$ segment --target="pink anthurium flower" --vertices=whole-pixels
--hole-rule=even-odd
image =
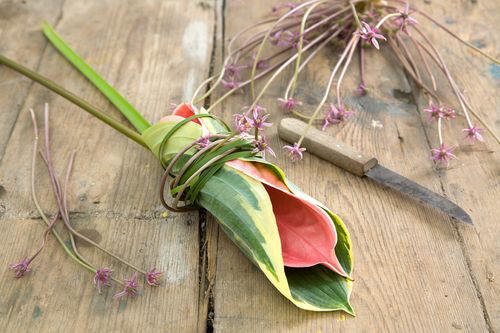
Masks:
[[[335,227],[327,213],[320,207],[292,193],[286,184],[271,170],[263,163],[236,159],[226,162],[225,165],[237,170],[246,175],[262,183],[271,201],[278,228],[284,265],[290,267],[309,267],[321,264],[342,276],[349,277],[336,257],[335,250],[337,235]],[[178,120],[192,116],[196,114],[195,110],[190,104],[182,104],[170,115],[161,119]],[[197,118],[192,120],[196,122]]]

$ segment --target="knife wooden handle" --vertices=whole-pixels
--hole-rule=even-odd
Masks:
[[[378,164],[377,158],[366,156],[356,151],[351,147],[337,141],[331,136],[311,126],[301,145],[309,152],[318,156],[356,175],[361,177],[370,169]],[[279,136],[284,140],[292,143],[298,141],[302,133],[305,131],[307,124],[297,119],[291,118],[284,118],[280,123],[278,129]]]

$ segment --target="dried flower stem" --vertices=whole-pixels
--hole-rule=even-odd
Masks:
[[[34,112],[30,110],[35,135],[33,143],[33,150],[31,166],[31,191],[32,199],[34,203],[37,210],[45,224],[49,227],[51,226],[51,222],[50,222],[45,214],[42,209],[37,198],[35,187],[35,179],[36,159],[38,147],[38,129]],[[59,234],[55,229],[51,229],[51,231],[65,251],[72,259],[83,267],[90,271],[94,273],[96,272],[95,268],[88,265],[77,258],[66,245]]]
[[[52,162],[50,151],[49,140],[49,128],[48,124],[49,118],[49,113],[47,104],[46,103],[45,114],[45,153],[40,153],[43,159],[47,166],[58,208],[64,223],[67,229],[75,236],[85,241],[118,260],[124,264],[141,273],[145,275],[148,273],[102,247],[98,244],[76,231],[71,225],[69,221],[69,216],[65,212],[63,203],[60,183],[55,175],[53,167]]]
[[[313,113],[305,129],[297,143],[297,146],[300,146],[304,138],[311,126],[313,121],[325,103],[327,99],[335,76],[340,66],[353,46],[356,45],[359,39],[359,36],[355,34],[351,38],[341,56],[339,60],[332,71],[323,97]]]
[[[441,64],[445,74],[460,104],[463,112],[470,127],[474,126],[473,125],[470,118],[466,108],[461,98],[459,93],[458,88],[455,84],[453,84],[454,81],[441,55],[428,38],[419,28],[413,27],[427,43],[431,48],[439,60]]]
[[[273,29],[282,21],[291,15],[295,13],[301,9],[307,6],[312,5],[318,2],[323,2],[323,0],[311,0],[297,6],[284,15],[280,17],[272,27],[272,28],[267,31],[265,35],[260,44],[255,56],[251,71],[250,78],[251,81],[250,86],[251,95],[252,99],[255,99],[255,91],[254,80],[256,72],[258,62],[259,62],[262,51],[264,45],[268,39]]]
[[[336,86],[337,96],[337,103],[339,107],[343,106],[340,90],[341,83],[348,67],[352,59],[353,54],[357,46],[359,41],[359,35],[357,39],[356,37],[353,42],[349,52],[343,68],[341,72]]]
[[[482,55],[497,64],[500,64],[500,61],[486,53],[481,50],[468,42],[461,38],[456,34],[450,30],[445,26],[439,22],[434,19],[430,16],[424,12],[415,8],[411,8],[414,10],[436,25],[456,39],[463,44]]]
[[[475,111],[465,97],[463,93],[459,90],[455,80],[451,77],[449,79],[452,85],[454,85],[458,92],[458,95],[469,111],[484,127],[496,141],[500,144],[500,138],[495,132],[482,118],[479,113]],[[425,51],[442,71],[446,76],[446,72],[444,67],[440,60],[424,45],[420,41],[416,41],[419,46]]]
[[[301,60],[304,38],[304,33],[305,27],[308,17],[313,10],[318,6],[324,3],[325,1],[320,2],[316,3],[309,7],[303,16],[299,32],[300,32],[299,36],[299,44],[297,52],[297,57],[295,63],[295,69],[292,78],[292,84],[290,94],[291,97],[293,97],[297,79],[298,77]]]

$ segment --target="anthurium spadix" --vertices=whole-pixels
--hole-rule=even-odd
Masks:
[[[148,149],[155,155],[166,169],[161,186],[162,203],[169,209],[178,209],[177,201],[183,201],[187,207],[203,207],[214,216],[225,233],[264,274],[277,290],[294,304],[303,309],[317,311],[342,310],[353,315],[349,300],[352,287],[352,255],[349,234],[341,219],[320,203],[304,193],[286,178],[282,170],[253,151],[253,147],[245,138],[235,134],[220,120],[205,113],[203,109],[199,111],[190,104],[181,104],[174,112],[152,125],[78,56],[48,25],[44,25],[44,33],[56,48],[109,99],[134,127],[136,131],[122,125],[88,103],[53,82],[1,55],[0,62],[54,91]],[[165,178],[173,178],[168,192],[175,198],[173,207],[165,203],[163,186]]]

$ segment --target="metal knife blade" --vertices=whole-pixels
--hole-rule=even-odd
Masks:
[[[302,145],[307,151],[335,164],[335,165],[360,177],[366,176],[383,185],[391,188],[408,195],[420,202],[438,209],[452,217],[454,219],[469,224],[473,224],[470,216],[461,208],[454,203],[442,196],[437,194],[398,174],[378,164],[377,159],[359,152],[345,144],[337,141],[332,137],[321,131],[311,127],[303,139]],[[307,124],[297,119],[289,118],[284,118],[280,123],[278,129],[279,136],[283,139],[289,142],[298,142],[300,134],[305,132]]]
[[[473,224],[471,217],[464,210],[454,203],[446,198],[386,168],[378,164],[365,173],[365,176],[383,185],[408,195],[414,199],[442,211],[451,217],[462,222],[469,224]]]

